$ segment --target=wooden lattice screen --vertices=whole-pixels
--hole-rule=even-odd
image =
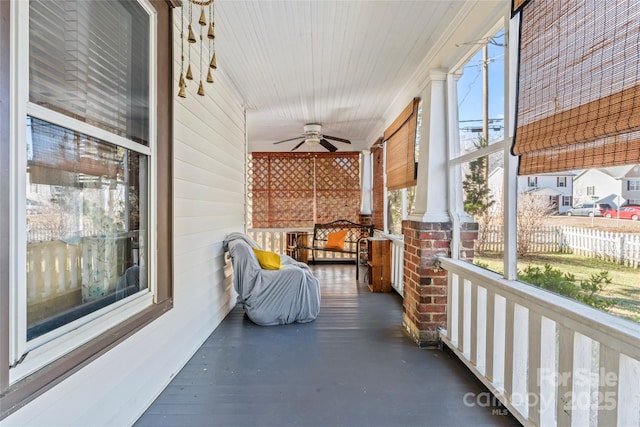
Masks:
[[[357,223],[360,206],[359,152],[313,153],[277,153],[252,153],[249,166],[249,197],[251,208],[252,228],[281,228],[312,227],[314,223],[322,223],[344,218]]]

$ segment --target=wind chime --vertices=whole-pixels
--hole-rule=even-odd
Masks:
[[[199,68],[199,84],[197,94],[201,96],[205,94],[203,82],[203,45],[206,43],[202,32],[207,25],[207,14],[205,8],[207,8],[209,17],[207,35],[208,45],[208,51],[211,55],[211,59],[207,68],[206,82],[213,83],[212,69],[217,69],[214,39],[215,39],[214,6],[214,0],[186,0],[189,5],[188,15],[189,13],[187,32],[188,51],[186,76],[184,70],[185,57],[184,46],[185,39],[184,34],[184,5],[181,9],[181,70],[179,82],[179,89],[178,96],[186,99],[186,94],[187,80],[193,80],[193,74],[191,62],[191,55],[192,45],[197,44],[197,40],[192,26],[193,10],[193,5],[200,6],[201,10],[200,17],[198,21],[199,27],[199,42],[200,40],[199,54],[200,61]]]

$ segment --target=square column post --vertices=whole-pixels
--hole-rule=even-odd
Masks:
[[[453,234],[453,224],[449,212],[449,190],[448,145],[447,74],[440,70],[432,70],[422,96],[422,121],[415,210],[403,224],[404,244],[404,277],[403,330],[420,346],[430,346],[437,345],[439,341],[439,329],[446,327],[447,313],[447,272],[438,267],[437,258],[451,256],[451,245]],[[471,236],[465,233],[464,238]]]

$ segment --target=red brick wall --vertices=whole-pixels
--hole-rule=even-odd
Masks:
[[[438,329],[446,327],[447,313],[447,299],[448,291],[447,272],[436,264],[437,258],[451,256],[452,224],[448,222],[434,223],[428,223],[412,221],[403,221],[404,245],[404,285],[403,326],[406,332],[421,346],[435,345],[439,342]],[[478,234],[478,223],[466,223],[461,225],[460,259],[472,260],[474,253],[474,244]]]
[[[405,246],[404,255],[404,287],[403,326],[408,334],[420,345],[430,345],[438,343],[438,329],[446,326],[447,282],[446,272],[435,265],[438,257],[450,256],[451,223],[427,223],[412,221],[403,221],[403,229]]]
[[[475,244],[478,238],[479,228],[478,223],[461,223],[460,242],[460,248],[459,259],[473,262],[474,254],[474,250]]]
[[[359,216],[359,223],[365,225],[372,225],[372,215],[370,214],[364,214],[360,213]]]

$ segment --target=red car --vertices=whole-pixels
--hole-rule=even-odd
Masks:
[[[607,218],[618,218],[618,214],[620,219],[630,219],[636,222],[640,217],[640,206],[631,205],[629,206],[623,206],[618,209],[620,210],[611,209],[603,211],[603,215]]]

